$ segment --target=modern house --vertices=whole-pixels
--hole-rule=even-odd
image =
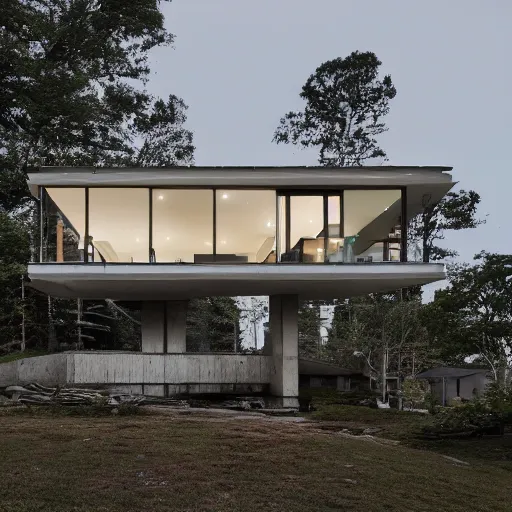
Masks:
[[[448,167],[377,167],[348,168],[288,167],[67,168],[43,167],[29,174],[29,189],[40,201],[41,224],[39,262],[28,265],[32,287],[57,297],[139,302],[142,314],[142,353],[75,353],[66,358],[66,379],[76,384],[129,386],[131,390],[163,395],[183,391],[213,391],[267,388],[282,406],[297,406],[298,387],[298,335],[297,316],[299,299],[323,299],[340,298],[430,283],[445,278],[444,265],[436,263],[408,262],[407,222],[426,207],[439,201],[454,186]],[[194,354],[186,353],[186,325],[187,301],[193,297],[218,296],[270,296],[271,355]]]
[[[416,375],[416,379],[424,379],[428,381],[430,388],[430,392],[435,395],[440,404],[445,405],[449,405],[452,399],[459,399],[470,400],[484,393],[487,387],[492,381],[490,378],[489,371],[484,369],[468,368],[438,367],[423,372]]]

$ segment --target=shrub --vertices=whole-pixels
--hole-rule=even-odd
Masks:
[[[431,426],[425,428],[425,433],[438,435],[457,434],[465,435],[472,434],[476,435],[491,434],[503,434],[505,427],[512,425],[512,391],[492,384],[482,398],[476,398],[468,402],[457,403],[452,407],[439,409]]]
[[[407,379],[403,382],[402,389],[402,394],[404,402],[404,405],[413,409],[418,408],[419,405],[425,402],[426,392],[425,386],[424,382],[416,379]]]
[[[359,405],[376,407],[376,398],[381,395],[377,392],[366,390],[343,392],[334,389],[324,388],[302,388],[300,391],[300,399],[305,401],[308,400],[315,406],[328,405]]]

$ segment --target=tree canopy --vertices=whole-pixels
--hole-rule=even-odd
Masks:
[[[319,164],[329,166],[360,166],[365,161],[372,158],[386,158],[386,153],[378,144],[376,138],[387,129],[382,119],[389,111],[389,101],[395,97],[396,90],[389,75],[385,75],[381,81],[378,77],[381,62],[373,52],[361,52],[355,51],[345,58],[339,58],[322,63],[305,83],[299,96],[307,103],[302,111],[288,113],[282,118],[274,136],[275,143],[290,143],[306,147],[317,147],[319,151]]]
[[[135,0],[128,2],[113,0],[5,0],[0,7],[0,134],[2,185],[10,184],[9,190],[0,196],[4,208],[12,208],[28,197],[21,171],[32,165],[160,165],[172,165],[191,162],[193,157],[192,133],[184,128],[186,104],[172,93],[167,99],[156,99],[144,89],[149,74],[148,53],[155,46],[171,44],[173,37],[164,27],[164,20],[157,0]]]
[[[475,228],[484,223],[485,221],[477,218],[477,208],[480,202],[480,195],[474,191],[459,190],[458,192],[449,192],[439,203],[430,203],[428,198],[424,198],[423,211],[412,220],[409,226],[409,237],[412,242],[420,244],[423,262],[443,260],[449,257],[453,257],[458,255],[457,251],[440,247],[437,242],[445,239],[445,232],[451,230],[455,231]]]
[[[427,306],[428,326],[445,359],[460,364],[468,357],[475,356],[485,365],[493,370],[498,380],[499,372],[512,364],[512,255],[494,254],[482,252],[475,256],[475,264],[456,264],[449,267],[448,275],[449,285],[446,289],[437,291],[433,302]]]

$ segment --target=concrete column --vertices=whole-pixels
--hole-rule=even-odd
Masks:
[[[164,353],[164,344],[165,306],[164,302],[143,301],[142,303],[141,314],[141,326],[142,348],[142,352],[153,353]]]
[[[181,301],[169,301],[166,303],[167,325],[167,348],[166,352],[171,353],[186,353],[186,320],[188,304],[188,301],[183,300]]]
[[[280,406],[298,408],[298,384],[299,380],[298,369],[298,295],[273,295],[269,301],[270,332],[272,351],[272,367],[270,383],[270,390]]]

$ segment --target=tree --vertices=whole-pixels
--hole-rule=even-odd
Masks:
[[[14,282],[19,286],[28,261],[35,252],[37,224],[36,205],[27,188],[26,171],[30,166],[49,165],[133,166],[165,166],[191,163],[193,155],[192,133],[184,128],[186,104],[174,94],[165,99],[155,98],[144,89],[149,76],[148,54],[155,46],[171,44],[173,37],[165,28],[159,0],[5,0],[0,3],[0,149],[0,212],[5,211],[27,230],[30,247],[28,255],[20,250],[16,256],[19,273]],[[56,348],[58,342],[77,339],[76,306],[73,301],[47,299],[33,290],[28,290],[24,309],[32,314],[34,337],[41,338],[41,332],[49,331],[49,348]],[[113,335],[122,328],[118,325],[110,331]],[[120,315],[113,315],[117,323],[121,322]]]
[[[482,252],[475,256],[475,264],[457,264],[449,267],[448,275],[449,285],[446,289],[437,291],[434,300],[428,307],[431,333],[445,360],[463,365],[468,357],[477,358],[492,370],[495,380],[506,379],[506,370],[512,362],[512,281],[512,255],[493,254]]]
[[[299,305],[298,318],[298,340],[299,356],[309,358],[319,358],[321,350],[320,327],[320,307],[321,301],[301,301]]]
[[[136,87],[137,82],[145,84],[149,75],[148,52],[156,46],[170,44],[174,37],[165,30],[158,0],[136,0],[128,2],[89,0],[7,0],[1,4],[0,51],[0,167],[11,190],[3,189],[0,199],[4,207],[10,210],[29,198],[23,171],[30,165],[168,165],[191,162],[193,153],[192,134],[183,128],[186,107],[182,100],[172,95],[165,101],[154,98],[144,90]]]
[[[300,97],[307,102],[303,111],[287,113],[281,120],[273,139],[276,143],[297,144],[303,147],[319,147],[319,164],[326,166],[361,166],[365,160],[372,158],[386,158],[386,152],[378,146],[376,137],[387,130],[382,118],[389,112],[389,100],[395,97],[396,91],[389,74],[379,81],[378,74],[381,63],[373,52],[355,52],[344,58],[339,58],[322,63],[308,79],[302,89]]]
[[[187,342],[188,350],[195,351],[233,351],[236,346],[236,353],[242,350],[239,328],[240,318],[240,311],[235,299],[230,297],[209,297],[190,300],[187,318]]]
[[[355,369],[364,368],[371,380],[380,381],[384,398],[386,393],[386,379],[391,376],[397,378],[397,390],[400,391],[402,379],[406,376],[414,376],[424,365],[429,353],[426,332],[421,313],[423,308],[420,295],[404,294],[400,291],[395,293],[372,294],[347,300],[338,304],[335,309],[333,320],[324,353],[332,362]]]
[[[11,218],[8,214],[0,211],[0,334],[0,349],[6,349],[20,344],[23,309],[22,294],[22,280],[25,274],[26,267],[22,262],[29,257],[29,237],[23,225],[15,219]]]
[[[436,242],[444,239],[446,230],[452,230],[473,229],[486,222],[476,217],[477,209],[480,199],[479,194],[474,191],[461,190],[457,192],[449,192],[439,203],[431,204],[426,197],[423,205],[424,210],[410,222],[408,232],[410,241],[418,244],[421,248],[423,262],[443,260],[448,257],[453,257],[458,255],[457,251],[439,247]]]

